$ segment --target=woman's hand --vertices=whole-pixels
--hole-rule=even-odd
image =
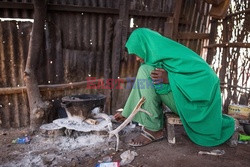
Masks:
[[[157,68],[151,72],[151,77],[154,83],[154,84],[158,84],[162,83],[167,84],[169,83],[168,77],[168,73],[163,69]]]
[[[114,119],[118,122],[122,122],[126,120],[126,118],[122,116],[120,112],[119,112],[114,115]]]

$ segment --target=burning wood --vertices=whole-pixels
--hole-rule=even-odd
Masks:
[[[130,115],[121,125],[114,130],[110,131],[109,134],[109,140],[114,136],[116,136],[117,142],[116,147],[116,151],[118,151],[119,145],[119,132],[129,124],[133,119],[136,114],[140,111],[144,112],[150,116],[152,116],[152,114],[145,110],[141,108],[142,104],[146,101],[145,97],[142,97],[139,101]]]
[[[88,118],[88,119],[85,120],[85,122],[87,122],[89,124],[93,125],[97,125],[98,123],[98,121],[93,119]]]

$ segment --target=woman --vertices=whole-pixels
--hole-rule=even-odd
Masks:
[[[134,120],[144,126],[143,133],[128,143],[133,146],[142,146],[163,138],[163,122],[164,117],[162,111],[162,102],[174,112],[179,115],[187,134],[192,141],[197,144],[203,146],[215,146],[223,143],[229,139],[234,133],[234,119],[226,115],[222,115],[221,104],[220,83],[218,77],[210,67],[201,57],[191,50],[184,46],[163,36],[156,32],[146,28],[138,28],[132,32],[126,44],[128,54],[132,54],[136,55],[138,60],[142,63],[138,71],[135,83],[122,113],[122,117],[128,117],[139,100],[144,96],[146,100],[142,107],[153,115],[152,117],[140,111],[134,118]],[[141,81],[153,81],[153,86],[149,86]],[[114,116],[119,120],[119,115]]]

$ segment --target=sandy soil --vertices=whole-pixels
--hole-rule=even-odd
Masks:
[[[121,138],[123,142],[121,144],[120,151],[116,152],[113,148],[115,143],[112,141],[112,145],[108,145],[106,138],[97,140],[94,145],[92,139],[81,138],[73,139],[62,137],[51,139],[45,138],[40,136],[39,133],[30,136],[32,139],[30,144],[12,144],[11,141],[18,137],[28,134],[28,129],[18,129],[0,130],[0,166],[45,166],[76,166],[93,167],[100,161],[109,157],[111,157],[113,161],[121,161],[120,154],[129,149],[137,152],[138,156],[135,157],[134,161],[126,166],[145,167],[161,167],[165,166],[172,167],[193,166],[191,167],[210,166],[226,167],[235,166],[250,166],[250,144],[240,144],[235,148],[231,148],[225,144],[217,147],[202,147],[196,145],[190,141],[184,131],[182,126],[178,126],[176,129],[176,133],[177,143],[174,145],[169,144],[166,139],[161,141],[152,143],[146,146],[137,148],[128,147],[126,143],[129,139],[137,135],[138,131],[136,130],[131,133],[124,133]],[[215,149],[224,150],[225,154],[220,156],[206,155],[198,155],[198,151],[210,151]]]

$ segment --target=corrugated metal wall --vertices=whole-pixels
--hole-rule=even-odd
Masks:
[[[25,66],[25,61],[27,56],[28,46],[32,23],[24,22],[9,21],[7,22],[0,22],[0,53],[1,51],[0,58],[0,69],[1,67],[0,76],[1,74],[0,81],[0,87],[20,87],[24,86],[23,73]],[[21,93],[19,94],[13,94],[4,96],[0,96],[0,104],[1,118],[2,124],[6,127],[12,127],[27,126],[29,123],[29,113],[27,103],[28,105],[26,93]]]
[[[127,57],[123,55],[118,55],[119,69],[115,69],[116,65],[112,60],[112,55],[116,56],[115,52],[116,46],[114,42],[116,38],[115,26],[118,25],[121,16],[120,1],[110,0],[76,0],[72,1],[63,0],[59,1],[53,0],[49,0],[48,13],[44,29],[45,33],[45,41],[42,50],[38,66],[37,73],[39,83],[43,99],[51,101],[56,106],[61,97],[72,94],[91,93],[105,93],[108,97],[108,103],[112,110],[123,107],[130,91],[126,85],[131,83],[125,83],[121,86],[125,89],[107,90],[100,89],[94,90],[86,89],[86,81],[89,76],[98,78],[109,78],[113,76],[124,78],[135,76],[138,68],[139,64],[135,62],[135,57]],[[21,127],[29,125],[29,110],[23,75],[27,54],[30,35],[32,26],[32,22],[4,21],[0,23],[0,88],[5,88],[0,94],[0,127],[8,128],[11,127]],[[165,23],[173,16],[175,3],[171,0],[131,0],[128,18],[129,22],[125,22],[127,30],[126,38],[133,29],[139,27],[149,27],[162,33],[166,30]],[[198,2],[194,0],[183,1],[180,17],[184,21],[179,23],[179,32],[192,32],[197,31],[203,34],[206,30],[206,25],[208,18],[207,12],[208,8],[204,2]],[[0,1],[0,5],[4,5],[7,7],[0,10],[0,17],[21,18],[32,18],[32,0]],[[189,46],[195,46],[195,51],[200,52],[201,44],[203,40],[191,39],[180,39],[179,41]],[[64,84],[79,82],[77,87],[73,88],[69,87],[65,89],[55,84]],[[48,114],[48,118],[56,116],[56,107]],[[132,17],[134,21],[134,26],[130,27],[129,23]],[[7,93],[6,88],[12,89],[11,93]],[[205,7],[205,13],[201,13],[202,7]],[[188,23],[189,18],[193,19],[192,24]],[[196,11],[201,14],[194,17]],[[186,15],[185,13],[193,13],[193,14]],[[202,24],[197,24],[202,20]],[[195,11],[193,5],[195,5]]]
[[[179,42],[185,45],[199,54],[203,55],[203,46],[208,42],[209,32],[210,32],[209,25],[209,11],[211,7],[211,6],[203,1],[184,1],[183,4],[179,23],[178,32],[183,33],[190,33],[190,36],[185,37],[180,35],[177,37],[178,41]],[[199,35],[200,34],[205,34],[202,36],[196,36],[195,38],[195,35]],[[192,36],[194,36],[194,39],[192,39]]]

